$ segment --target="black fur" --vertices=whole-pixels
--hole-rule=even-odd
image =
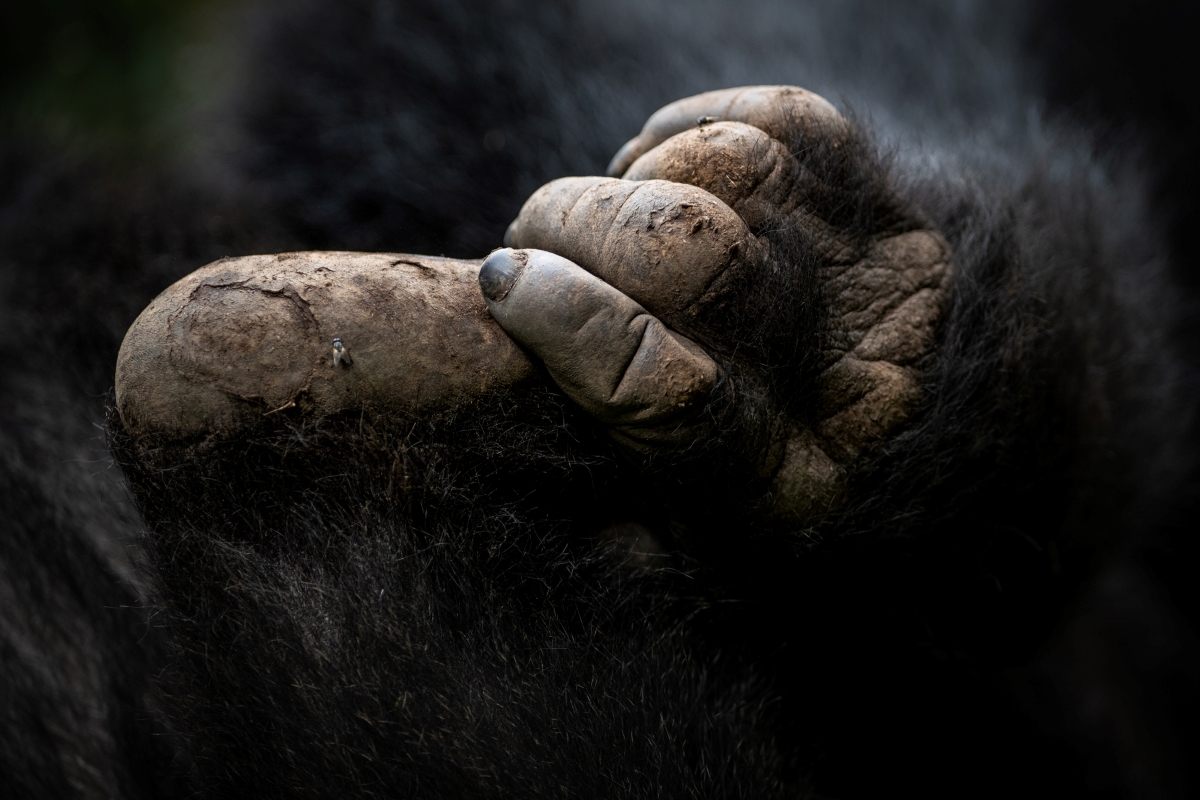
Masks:
[[[129,163],[10,132],[3,149],[2,310],[12,344],[0,382],[0,693],[0,781],[16,796],[804,796],[863,797],[901,788],[933,796],[1092,793],[1167,798],[1193,794],[1200,660],[1184,583],[1195,499],[1195,368],[1185,245],[1167,180],[1146,185],[1150,156],[1039,108],[1037,27],[1051,11],[1025,17],[975,4],[718,5],[355,1],[268,5],[234,15],[225,46],[242,55],[238,75],[205,113],[203,147],[186,160]],[[916,421],[853,474],[849,510],[806,531],[771,531],[756,515],[757,487],[732,484],[723,468],[747,441],[741,428],[680,463],[633,464],[551,387],[496,399],[459,416],[377,424],[342,418],[303,427],[283,417],[254,441],[195,443],[185,454],[130,440],[103,406],[120,337],[139,310],[170,281],[219,256],[303,248],[374,249],[478,257],[497,245],[524,198],[546,179],[595,173],[657,106],[699,90],[755,82],[799,83],[841,104],[871,134],[851,156],[810,154],[835,189],[861,181],[850,200],[831,193],[827,210],[852,226],[892,212],[930,218],[953,244],[958,278]],[[751,342],[768,366],[739,378],[725,424],[770,401],[803,407],[817,290],[803,279],[760,290],[777,301]],[[889,207],[888,183],[914,205]],[[1067,91],[1052,71],[1052,99]]]

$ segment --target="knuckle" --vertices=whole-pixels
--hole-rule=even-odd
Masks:
[[[658,320],[651,317],[645,323],[638,346],[621,372],[620,380],[608,398],[604,414],[612,424],[662,424],[685,416],[706,401],[716,383],[719,371],[715,362],[695,344],[670,331]]]

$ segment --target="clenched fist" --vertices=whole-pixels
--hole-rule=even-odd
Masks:
[[[527,201],[499,249],[482,262],[388,254],[298,253],[218,261],[184,278],[159,296],[131,327],[117,358],[116,404],[127,432],[151,444],[243,437],[274,415],[312,419],[347,413],[398,424],[486,408],[503,394],[518,402],[543,380],[534,357],[568,396],[607,428],[622,447],[664,470],[695,469],[743,480],[769,498],[768,513],[785,523],[807,523],[838,507],[856,461],[907,423],[921,399],[921,373],[950,289],[949,250],[943,238],[893,190],[878,160],[851,125],[823,99],[794,87],[753,87],[712,92],[678,101],[657,112],[613,160],[610,177],[563,178],[544,186]]]
[[[769,484],[773,513],[782,520],[803,522],[838,507],[848,470],[866,449],[881,445],[910,419],[920,399],[921,360],[929,353],[950,287],[949,248],[941,235],[890,188],[886,172],[856,132],[826,101],[802,89],[781,86],[740,88],[706,93],[665,106],[613,159],[609,177],[564,178],[545,185],[526,202],[500,250],[485,260],[478,278],[489,310],[505,331],[541,359],[559,386],[631,450],[662,460],[720,457],[752,472]]]

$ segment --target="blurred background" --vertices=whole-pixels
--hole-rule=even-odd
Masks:
[[[175,278],[222,255],[306,248],[385,249],[477,257],[492,247],[528,192],[552,176],[594,173],[658,105],[695,91],[793,73],[836,101],[859,101],[885,130],[917,127],[922,115],[939,114],[947,136],[1025,124],[1026,107],[1009,107],[1010,92],[1049,120],[1081,125],[1104,167],[1143,175],[1182,308],[1171,333],[1189,391],[1200,393],[1200,239],[1196,232],[1200,108],[1193,87],[1200,70],[1200,4],[1175,0],[1107,1],[849,3],[393,2],[237,2],[233,0],[5,0],[0,20],[0,318],[15,341],[0,372],[0,578],[42,576],[0,602],[0,640],[38,643],[29,657],[0,662],[0,705],[9,715],[0,736],[0,769],[8,752],[56,713],[60,729],[79,730],[79,753],[97,745],[87,734],[91,699],[116,684],[132,698],[129,660],[157,663],[141,646],[146,628],[129,550],[139,525],[107,460],[100,424],[120,336],[145,303]],[[1133,550],[1133,582],[1104,596],[1121,606],[1096,624],[1113,628],[1093,638],[1120,651],[1113,696],[1094,696],[1095,716],[1047,723],[1049,739],[1075,739],[1060,755],[1063,786],[1089,785],[1097,796],[1187,797],[1195,787],[1200,681],[1196,673],[1200,497],[1188,495]],[[931,762],[881,745],[875,754],[885,775],[868,777],[852,758],[831,769],[842,786],[935,783],[952,788],[956,770],[928,779]],[[94,678],[56,685],[60,664],[84,656],[98,664]],[[29,622],[51,605],[81,626],[47,630]],[[29,771],[26,784],[59,795],[53,765]],[[1100,662],[1092,639],[1077,658]],[[83,628],[111,648],[96,655]],[[946,44],[964,30],[980,39]],[[968,777],[970,753],[955,753]],[[131,701],[130,721],[148,716]],[[168,781],[148,766],[145,781]]]
[[[63,139],[71,139],[126,152],[168,146],[182,134],[177,122],[179,110],[205,89],[195,81],[196,65],[188,63],[211,37],[213,23],[229,4],[227,0],[45,0],[44,2],[6,2],[0,31],[0,116],[7,128]]]

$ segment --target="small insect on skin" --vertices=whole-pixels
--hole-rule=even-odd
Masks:
[[[349,366],[353,364],[353,360],[340,338],[335,338],[332,340],[333,356],[333,365],[336,367],[343,365]]]

